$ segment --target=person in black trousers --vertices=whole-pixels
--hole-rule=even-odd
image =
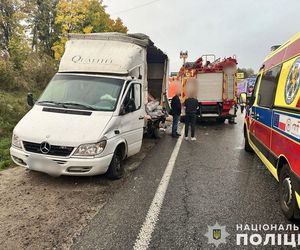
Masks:
[[[180,135],[177,131],[179,119],[181,114],[181,101],[179,97],[182,94],[178,91],[176,95],[172,98],[171,103],[171,115],[173,116],[172,133],[172,137],[174,138],[178,138]]]
[[[199,103],[197,99],[194,97],[190,97],[186,99],[185,104],[186,111],[185,122],[185,140],[189,140],[188,139],[189,126],[191,126],[191,140],[194,141],[196,140],[195,133],[195,129],[197,117],[197,112],[199,107]]]

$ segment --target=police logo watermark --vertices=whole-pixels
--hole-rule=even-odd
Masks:
[[[291,104],[295,99],[299,89],[300,83],[300,58],[298,58],[294,63],[289,73],[285,87],[285,101],[287,104]]]
[[[229,236],[229,235],[226,230],[226,226],[220,226],[217,221],[216,224],[213,226],[208,226],[208,231],[205,235],[208,239],[208,244],[213,244],[217,247],[221,244],[223,243],[224,245],[226,242],[226,237]]]

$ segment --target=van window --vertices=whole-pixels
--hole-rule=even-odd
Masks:
[[[274,104],[274,100],[277,87],[282,65],[278,65],[269,70],[264,73],[262,77],[258,94],[258,105],[264,107],[271,108]]]
[[[57,106],[66,108],[87,109],[91,109],[99,111],[114,111],[116,107],[122,87],[125,81],[121,79],[75,75],[67,75],[56,75],[50,82],[38,101],[37,104],[42,105],[46,105]]]
[[[137,110],[141,108],[142,101],[141,103],[142,98],[141,93],[142,95],[142,89],[141,84],[135,83],[131,85],[129,90],[128,91],[124,101],[124,106],[126,106],[129,101],[129,100],[133,99],[135,104],[135,110]]]

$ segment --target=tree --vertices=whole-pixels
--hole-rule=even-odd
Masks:
[[[67,40],[67,33],[81,33],[110,32],[114,31],[123,32],[127,33],[127,28],[119,18],[115,21],[106,13],[105,8],[102,1],[94,0],[60,0],[57,6],[57,17],[56,15],[55,23],[61,27],[61,32],[59,41],[55,42],[53,48],[56,60],[59,60],[64,52],[64,47]]]
[[[1,0],[0,5],[0,45],[2,49],[8,50],[10,57],[15,69],[22,69],[22,64],[26,58],[26,54],[28,51],[28,43],[25,34],[25,24],[21,24],[27,18],[26,9],[27,7],[24,1],[20,0]]]
[[[11,38],[13,35],[22,35],[24,30],[22,24],[21,26],[21,21],[25,18],[25,14],[23,11],[24,5],[23,1],[19,0],[1,0],[0,5],[0,46],[7,49]]]
[[[59,26],[55,24],[56,12],[56,8],[59,0],[32,0],[33,8],[30,15],[29,22],[31,23],[32,43],[32,49],[36,52],[42,52],[47,54],[53,57],[54,55],[52,48],[55,42],[59,40],[59,35],[60,31]]]
[[[123,21],[119,18],[117,18],[114,22],[112,29],[112,31],[116,32],[127,33],[128,30],[126,26],[124,26]]]
[[[239,73],[244,73],[244,78],[247,78],[255,74],[253,69],[251,68],[238,68],[237,71]]]

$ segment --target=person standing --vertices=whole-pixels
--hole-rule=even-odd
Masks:
[[[177,132],[178,126],[178,124],[181,113],[181,101],[179,96],[182,94],[178,91],[176,95],[172,98],[171,103],[171,114],[173,117],[172,132],[172,136],[173,138],[177,138],[181,135]]]
[[[244,108],[245,110],[246,102],[246,93],[241,93],[239,97],[239,102],[241,110],[241,114],[243,114]]]
[[[197,117],[197,112],[199,107],[199,103],[197,99],[194,97],[190,97],[186,99],[185,104],[186,115],[185,118],[185,140],[189,140],[188,139],[189,126],[191,126],[191,140],[194,141],[196,140],[195,133],[195,129]]]

